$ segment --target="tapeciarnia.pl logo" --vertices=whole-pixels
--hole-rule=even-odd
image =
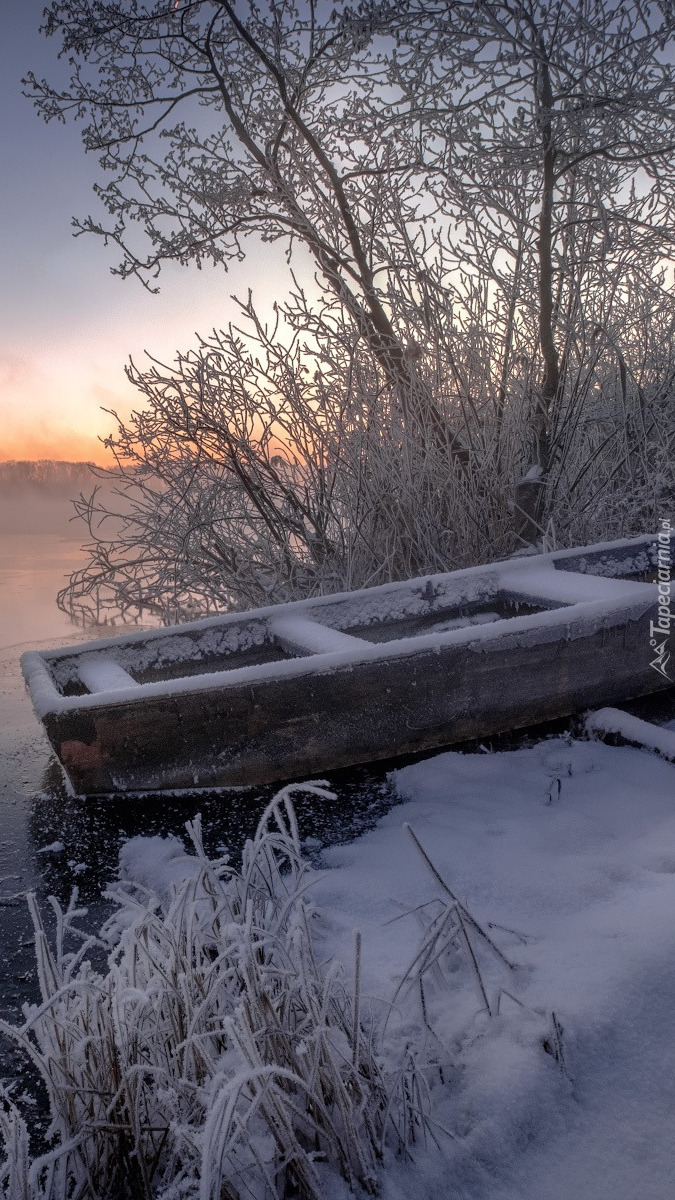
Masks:
[[[650,645],[655,652],[655,658],[650,662],[650,666],[671,683],[673,678],[666,669],[671,656],[668,647],[671,625],[675,620],[672,604],[673,599],[671,574],[672,560],[671,537],[671,524],[669,519],[662,519],[657,537],[658,550],[657,557],[658,605],[657,620],[650,621]]]

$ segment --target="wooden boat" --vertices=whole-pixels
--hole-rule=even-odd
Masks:
[[[606,705],[668,686],[666,632],[654,637],[660,600],[663,630],[667,589],[657,584],[659,543],[654,535],[635,539],[521,558],[344,594],[339,594],[24,655],[21,663],[36,712],[76,794],[89,794],[256,784],[314,775],[332,768],[419,751],[559,717],[591,706]],[[675,534],[666,552],[675,560]]]

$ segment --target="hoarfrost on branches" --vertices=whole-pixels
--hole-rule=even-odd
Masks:
[[[129,369],[146,405],[110,439],[119,461],[120,517],[106,521],[108,499],[80,503],[92,533],[90,566],[76,576],[60,602],[87,620],[114,611],[133,618],[144,605],[166,619],[352,587],[485,560],[537,542],[578,543],[642,531],[673,498],[673,312],[671,276],[675,139],[672,7],[667,3],[600,5],[593,0],[492,1],[435,8],[415,0],[323,10],[297,0],[276,0],[268,10],[199,0],[173,8],[65,1],[47,9],[45,30],[62,39],[72,78],[60,88],[29,76],[27,87],[45,117],[82,120],[85,148],[99,156],[104,178],[97,191],[108,217],[90,216],[76,226],[118,246],[121,276],[139,275],[150,287],[164,262],[226,265],[245,256],[249,237],[279,243],[289,259],[288,294],[269,329],[245,300],[242,327],[216,331],[171,364]]]

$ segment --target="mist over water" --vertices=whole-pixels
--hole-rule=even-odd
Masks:
[[[64,586],[70,573],[84,562],[85,556],[78,540],[52,533],[12,533],[0,531],[0,649],[31,642],[58,639],[76,632],[77,628],[66,615],[56,607],[56,593]]]
[[[86,464],[44,462],[0,462],[0,649],[28,642],[60,638],[74,633],[77,627],[56,606],[56,596],[73,571],[84,564],[86,556],[81,547],[89,532],[83,522],[75,517],[73,499],[81,491],[90,492],[96,482]]]
[[[74,513],[73,501],[65,496],[47,496],[39,494],[35,489],[27,487],[16,490],[9,494],[0,494],[0,536],[20,534],[41,535],[54,535],[73,541],[79,541],[87,530],[79,520],[72,520]]]
[[[56,606],[56,595],[71,572],[84,561],[80,536],[69,522],[73,509],[65,495],[39,495],[34,488],[2,489],[0,503],[0,1015],[15,1020],[24,999],[36,999],[31,928],[25,901],[26,889],[44,890],[44,857],[38,853],[44,835],[33,833],[37,799],[42,793],[52,757],[46,738],[33,713],[20,671],[19,656],[27,648],[78,639],[84,634]],[[20,1070],[19,1058],[3,1044],[0,1048],[0,1069],[11,1075]]]

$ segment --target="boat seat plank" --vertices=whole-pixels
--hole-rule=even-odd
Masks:
[[[95,693],[131,687],[135,688],[140,686],[137,682],[127,671],[111,658],[101,655],[82,656],[78,666],[78,671],[81,681],[90,693]]]
[[[299,650],[305,653],[316,654],[358,650],[363,652],[365,647],[364,640],[334,629],[307,618],[295,616],[279,616],[269,620],[269,631],[287,651]]]
[[[641,588],[647,596],[653,594],[649,590],[652,585],[616,578],[606,578],[600,576],[557,570],[547,565],[504,572],[500,580],[500,588],[509,594],[556,604],[573,604],[596,601],[607,602],[626,600],[631,596],[639,597]]]

